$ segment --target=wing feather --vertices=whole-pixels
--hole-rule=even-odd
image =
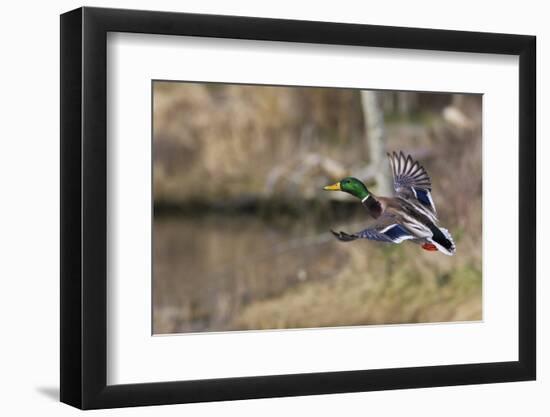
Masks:
[[[423,205],[431,210],[435,213],[436,211],[431,194],[431,180],[425,168],[417,161],[413,160],[410,155],[405,156],[403,152],[398,153],[394,152],[388,155],[389,160],[393,176],[393,183],[396,194],[401,197],[409,199],[413,198],[418,200]]]
[[[352,234],[330,231],[340,240],[346,242],[358,239],[365,239],[382,242],[393,243],[400,243],[405,240],[417,238],[412,233],[400,224],[396,223],[394,216],[386,215],[381,217],[377,223],[373,226]]]

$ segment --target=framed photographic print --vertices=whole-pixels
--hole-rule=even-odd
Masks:
[[[92,8],[82,8],[61,15],[61,401],[85,409],[531,380],[536,376],[535,257],[536,240],[535,175],[535,37],[530,36],[226,16]]]

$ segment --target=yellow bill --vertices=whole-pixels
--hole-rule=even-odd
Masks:
[[[330,185],[325,186],[323,189],[329,191],[341,191],[341,189],[340,182],[337,182],[337,183]]]

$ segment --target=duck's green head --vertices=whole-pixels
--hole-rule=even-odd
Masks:
[[[369,191],[363,182],[353,177],[347,177],[332,185],[325,186],[323,189],[329,191],[342,191],[350,194],[362,200],[370,195]]]

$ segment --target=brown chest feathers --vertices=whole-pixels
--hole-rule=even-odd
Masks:
[[[368,196],[362,200],[362,204],[366,207],[369,213],[372,217],[376,219],[377,218],[381,215],[383,210],[382,207],[381,203],[375,198],[370,195]]]

